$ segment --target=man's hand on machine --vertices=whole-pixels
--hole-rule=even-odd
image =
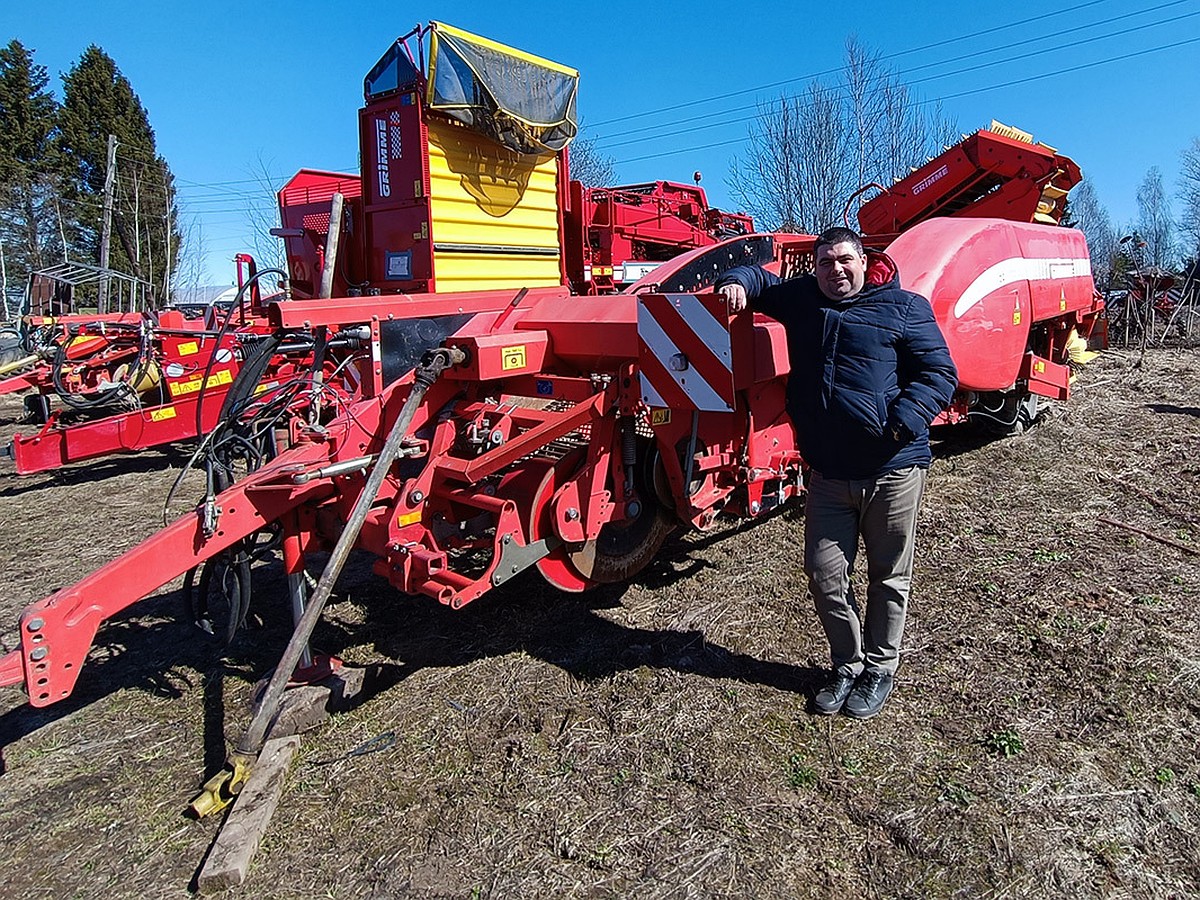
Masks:
[[[748,304],[748,299],[744,287],[740,284],[734,282],[720,286],[715,290],[726,299],[731,314],[740,312],[746,308]]]

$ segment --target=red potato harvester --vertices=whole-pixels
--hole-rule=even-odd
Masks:
[[[286,450],[258,453],[250,472],[94,574],[28,607],[21,617],[20,646],[0,659],[0,685],[22,685],[36,707],[70,696],[100,624],[179,575],[216,564],[237,572],[228,602],[243,616],[249,593],[247,549],[264,530],[278,534],[297,627],[226,769],[211,781],[195,807],[201,812],[221,808],[236,794],[265,738],[288,681],[307,657],[307,642],[352,548],[362,548],[376,557],[375,572],[402,592],[460,608],[532,569],[564,592],[629,579],[647,566],[673,530],[710,527],[719,516],[759,518],[803,491],[803,465],[784,406],[789,363],[782,326],[756,313],[731,316],[710,285],[736,265],[761,264],[788,278],[811,268],[814,237],[791,233],[738,236],[666,261],[623,294],[574,297],[559,276],[497,290],[352,296],[313,303],[277,302],[267,309],[276,348],[323,329],[357,336],[360,344],[333,355],[339,376],[354,382],[357,391],[320,417],[294,413],[286,420]],[[1039,179],[1015,175],[1007,206],[990,207],[1013,218],[969,218],[962,213],[981,197],[994,205],[997,188],[919,175],[943,200],[897,237],[875,234],[868,243],[887,248],[910,288],[928,295],[963,378],[943,422],[1028,408],[1033,397],[1067,398],[1071,360],[1103,310],[1092,289],[1086,249],[1079,232],[1029,220],[1056,216],[1055,163]],[[416,253],[438,228],[392,231],[401,261],[377,254],[385,273],[430,279],[465,278],[464,256],[497,262],[497,272],[518,279],[514,245],[445,243],[422,262]],[[281,413],[257,393],[257,374],[237,378],[229,391],[243,402],[229,427],[238,447],[277,436]],[[329,551],[323,574],[310,593],[304,573],[307,555]],[[430,324],[441,334],[413,368],[414,350]],[[904,208],[907,179],[880,195],[895,210]],[[1055,153],[1016,140],[1015,152],[1038,160]],[[446,29],[441,36],[467,40],[460,31]]]

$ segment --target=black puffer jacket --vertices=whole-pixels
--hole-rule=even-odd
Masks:
[[[830,300],[821,292],[812,274],[784,282],[759,267],[738,267],[723,275],[717,286],[737,281],[746,289],[751,308],[782,322],[787,332],[791,371],[788,384],[788,409],[795,425],[801,452],[812,467],[826,477],[851,480],[872,478],[909,466],[929,467],[931,459],[928,425],[949,402],[956,387],[957,372],[927,299],[900,288],[896,265],[884,253],[868,252],[867,284],[858,295],[843,301]]]

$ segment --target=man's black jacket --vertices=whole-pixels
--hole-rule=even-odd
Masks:
[[[872,478],[909,466],[929,467],[931,457],[927,429],[934,418],[949,403],[957,383],[956,369],[928,299],[900,288],[896,265],[884,253],[868,252],[867,284],[857,296],[841,301],[830,300],[820,290],[814,276],[807,275],[786,282],[756,266],[734,268],[719,279],[716,287],[736,281],[747,291],[751,308],[778,320],[786,328],[791,371],[788,383],[788,410],[796,429],[800,449],[807,462],[825,477],[850,480]]]

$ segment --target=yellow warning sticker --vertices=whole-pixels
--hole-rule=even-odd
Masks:
[[[506,371],[525,368],[526,364],[526,345],[519,345],[517,346],[505,347],[501,349],[502,363],[502,370]]]
[[[1033,368],[1036,373],[1044,373],[1045,369],[1045,364],[1041,361],[1035,361]]]
[[[422,517],[420,509],[397,516],[396,523],[398,527],[404,527],[420,521]]]
[[[657,426],[669,424],[671,420],[671,410],[667,408],[660,409],[651,409],[650,422],[651,426]]]
[[[194,341],[180,343],[177,350],[178,354],[182,356],[193,355],[198,352],[198,344]]]
[[[189,381],[170,384],[170,391],[173,396],[180,396],[196,392],[201,390],[202,377],[199,376]],[[222,370],[209,377],[206,387],[210,388],[221,385],[228,385],[233,381],[231,370]]]
[[[154,422],[164,421],[172,419],[177,416],[177,410],[173,407],[164,407],[166,408],[152,410],[150,413],[150,420]]]
[[[1022,320],[1021,317],[1021,313],[1019,309],[1015,309],[1013,315],[1013,325],[1020,325]]]

